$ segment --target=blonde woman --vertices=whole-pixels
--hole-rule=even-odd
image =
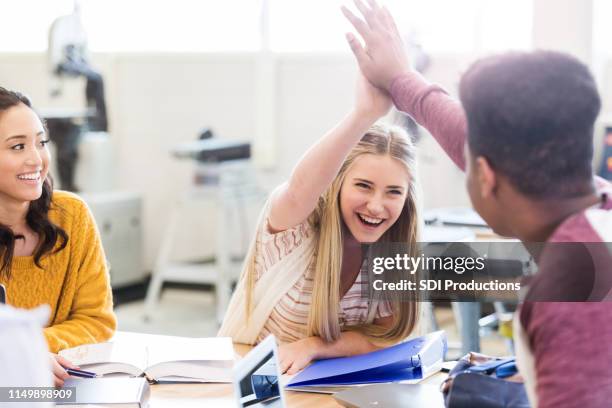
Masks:
[[[302,369],[314,359],[352,355],[376,350],[378,341],[391,342],[405,338],[414,329],[417,319],[417,304],[413,302],[393,302],[364,299],[361,288],[366,284],[367,271],[363,266],[360,243],[383,241],[396,242],[415,242],[418,228],[415,191],[413,181],[414,149],[406,135],[399,129],[371,125],[389,111],[391,101],[388,96],[359,77],[354,108],[343,120],[305,153],[295,168],[289,180],[274,191],[265,207],[240,280],[219,334],[232,337],[235,342],[254,344],[272,333],[280,340],[281,371],[292,374]]]

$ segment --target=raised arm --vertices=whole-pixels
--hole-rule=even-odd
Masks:
[[[391,105],[391,101],[388,95],[373,86],[360,75],[357,82],[356,99],[354,108],[343,120],[326,134],[304,154],[294,169],[288,182],[279,187],[275,192],[271,200],[271,206],[268,221],[271,232],[279,232],[290,228],[304,221],[314,210],[321,195],[331,184],[338,172],[343,162],[350,151],[375,121],[387,113]]]
[[[467,125],[464,112],[459,102],[449,97],[443,89],[429,83],[418,73],[411,68],[405,47],[394,21],[387,9],[379,7],[374,0],[368,0],[368,7],[361,0],[355,0],[355,4],[363,16],[363,21],[345,8],[341,10],[364,40],[365,48],[353,34],[347,34],[347,39],[363,74],[373,85],[388,92],[392,97],[397,108],[408,114],[431,133],[453,161],[463,170],[465,170],[465,162],[463,150],[467,134]]]

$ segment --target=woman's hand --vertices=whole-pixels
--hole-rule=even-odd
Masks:
[[[356,90],[355,113],[362,117],[371,117],[374,121],[387,114],[392,104],[390,97],[387,92],[375,87],[360,73],[358,74]]]
[[[65,368],[79,369],[79,367],[74,365],[69,361],[62,357],[56,354],[49,353],[50,361],[53,374],[54,378],[54,387],[62,387],[65,381],[70,375],[66,372]]]
[[[279,348],[280,370],[282,374],[286,373],[291,375],[295,374],[307,366],[316,356],[316,351],[320,340],[316,337],[310,337],[290,343],[282,344]]]

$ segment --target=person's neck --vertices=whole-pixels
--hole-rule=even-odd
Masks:
[[[359,254],[361,257],[361,245],[346,226],[343,225],[342,235],[343,239],[343,252],[345,255],[352,256]]]
[[[18,232],[27,226],[26,217],[29,207],[29,202],[16,201],[0,195],[0,224],[10,227],[14,232]]]
[[[560,225],[568,218],[568,217],[598,203],[600,199],[593,188],[593,191],[577,197],[565,199],[555,199],[534,201],[523,198],[513,205],[513,210],[509,212],[516,237],[523,242],[546,242]]]

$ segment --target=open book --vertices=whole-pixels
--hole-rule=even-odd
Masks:
[[[61,351],[59,354],[83,369],[101,375],[116,375],[145,376],[149,379],[159,382],[232,382],[231,372],[234,362],[234,353],[231,338],[193,338],[118,332],[110,342],[85,345]]]

